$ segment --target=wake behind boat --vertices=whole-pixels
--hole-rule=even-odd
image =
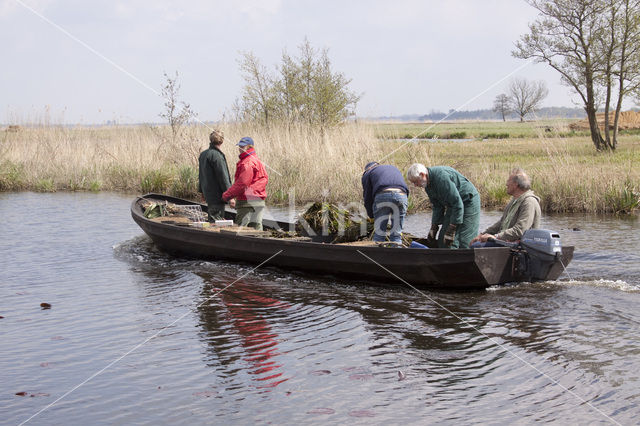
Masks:
[[[150,218],[144,214],[150,203],[179,206],[184,210],[207,211],[206,205],[160,194],[148,194],[134,200],[131,205],[131,216],[158,248],[170,254],[192,258],[219,259],[259,264],[269,260],[264,265],[325,275],[332,275],[361,280],[368,280],[403,286],[407,283],[415,287],[426,289],[435,288],[448,290],[481,289],[503,283],[557,279],[572,259],[574,246],[562,247],[558,234],[551,231],[539,230],[523,237],[523,243],[512,247],[501,247],[457,250],[387,247],[375,245],[355,245],[314,242],[307,237],[281,238],[286,232],[296,229],[293,223],[268,220],[263,221],[264,232],[235,227],[207,226],[195,220],[183,217],[178,220],[168,216]],[[227,210],[225,218],[233,220],[236,214]],[[417,243],[424,243],[424,239],[414,238]]]

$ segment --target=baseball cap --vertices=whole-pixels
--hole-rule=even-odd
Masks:
[[[240,141],[235,145],[242,147],[250,145],[253,146],[254,144],[254,142],[252,138],[250,137],[244,137],[240,139]]]

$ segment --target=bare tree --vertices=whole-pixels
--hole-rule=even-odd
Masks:
[[[599,129],[596,117],[597,106],[596,75],[597,71],[602,68],[602,53],[598,48],[597,40],[603,33],[602,17],[607,7],[607,2],[600,0],[527,0],[529,4],[536,8],[540,13],[539,19],[529,25],[530,33],[522,36],[516,44],[516,49],[512,53],[515,57],[525,59],[533,58],[538,62],[546,63],[561,74],[563,83],[569,85],[582,99],[589,122],[592,140],[597,150],[601,150],[607,147]]]
[[[185,125],[197,115],[191,108],[189,104],[179,100],[180,85],[178,82],[178,74],[177,70],[173,79],[165,72],[163,73],[166,81],[161,90],[161,95],[164,100],[165,111],[158,115],[167,120],[170,126],[172,134],[172,141],[175,146],[176,142],[184,125]]]
[[[535,112],[535,110],[539,109],[541,103],[548,94],[548,90],[544,81],[529,82],[525,79],[520,79],[516,78],[509,84],[509,95],[510,105],[514,112],[518,114],[521,122],[524,121],[524,117],[528,114]]]
[[[506,121],[506,116],[512,112],[509,97],[505,94],[500,94],[495,97],[492,111],[493,111],[501,115],[503,121]]]
[[[631,93],[640,91],[640,0],[609,0],[609,13],[608,18],[609,40],[612,47],[607,62],[610,66],[605,68],[604,78],[607,86],[607,100],[605,104],[605,140],[610,150],[615,150],[617,146],[618,123],[622,106],[623,98]],[[615,83],[618,89],[613,126],[613,136],[610,135],[609,116],[609,102]]]

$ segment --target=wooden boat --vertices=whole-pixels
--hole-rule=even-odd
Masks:
[[[179,223],[153,220],[145,217],[143,205],[150,201],[172,203],[178,205],[200,206],[204,212],[208,206],[181,199],[159,194],[148,194],[134,200],[131,205],[131,217],[153,241],[158,248],[170,254],[192,258],[221,259],[274,266],[288,270],[293,270],[401,285],[409,284],[417,288],[434,288],[451,290],[472,289],[483,289],[490,286],[513,282],[557,279],[573,257],[573,247],[555,247],[555,253],[535,253],[539,250],[519,247],[502,247],[475,249],[432,249],[330,244],[296,239],[277,238],[239,232],[216,232]],[[293,224],[265,219],[263,223],[264,230],[275,229],[292,230]],[[235,213],[226,211],[226,219],[234,219]]]

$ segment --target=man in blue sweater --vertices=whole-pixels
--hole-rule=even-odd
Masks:
[[[365,166],[365,170],[362,176],[363,195],[365,208],[369,217],[374,219],[374,233],[373,240],[377,242],[385,242],[389,218],[391,216],[391,230],[388,240],[401,246],[402,242],[401,237],[404,219],[406,215],[408,202],[408,188],[405,182],[401,171],[392,165],[381,165],[376,162],[370,162]]]

